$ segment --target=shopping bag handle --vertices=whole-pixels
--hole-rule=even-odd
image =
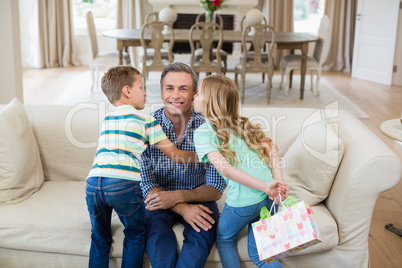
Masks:
[[[273,208],[274,210],[274,214],[278,213],[277,212],[276,209],[275,202],[273,202],[270,209],[269,214],[268,218],[269,217],[272,216],[271,212]],[[284,207],[285,209],[285,206],[282,201],[281,195],[279,195],[279,200],[283,208]]]
[[[269,211],[268,210],[266,206],[262,207],[260,214],[260,220],[268,218],[272,216],[271,212],[274,210],[274,214],[278,213],[276,211],[275,202],[273,202]],[[290,196],[288,196],[283,202],[280,195],[279,199],[281,204],[283,208],[287,208],[299,202],[297,200]]]

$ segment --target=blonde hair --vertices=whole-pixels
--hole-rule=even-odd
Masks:
[[[239,115],[240,108],[238,88],[232,80],[222,75],[212,75],[203,79],[201,86],[201,94],[204,100],[204,105],[205,117],[213,124],[213,128],[217,136],[221,142],[220,146],[221,152],[226,159],[233,165],[236,161],[236,152],[228,147],[231,135],[235,135],[244,140],[249,148],[258,152],[261,159],[270,166],[269,160],[269,154],[261,144],[265,142],[269,145],[273,146],[271,139],[265,135],[260,125],[251,123],[248,118]]]

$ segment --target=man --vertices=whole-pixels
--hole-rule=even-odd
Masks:
[[[147,236],[146,251],[153,268],[162,267],[204,267],[211,248],[214,244],[219,213],[216,202],[221,197],[226,185],[223,179],[211,164],[175,164],[154,146],[149,146],[141,157],[141,167],[142,179],[141,186],[146,206]],[[193,97],[196,93],[198,78],[189,66],[182,63],[172,63],[165,67],[161,75],[161,96],[165,107],[151,113],[159,122],[166,135],[179,149],[191,151],[195,151],[193,140],[194,131],[205,122],[203,116],[194,112],[191,108]],[[177,256],[177,242],[172,227],[177,221],[184,225],[184,242],[179,256]]]

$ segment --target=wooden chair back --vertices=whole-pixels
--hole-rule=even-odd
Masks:
[[[142,66],[142,74],[144,78],[144,90],[145,88],[145,82],[147,75],[148,71],[162,71],[163,69],[168,63],[163,59],[161,51],[163,47],[164,43],[168,43],[167,54],[168,52],[168,62],[172,63],[174,59],[173,53],[174,37],[174,32],[172,26],[164,22],[148,22],[141,27],[140,36],[141,45],[143,49]],[[153,48],[154,52],[153,58],[149,61],[150,57],[146,54],[149,48]],[[164,27],[168,27],[170,30],[170,34],[166,36],[162,34]],[[147,38],[144,37],[147,35]],[[152,47],[149,45],[152,44]]]
[[[247,57],[243,57],[242,64],[242,69],[247,72],[262,72],[268,68],[272,68],[272,70],[274,66],[273,59],[273,55],[275,50],[276,44],[276,36],[273,27],[266,25],[260,24],[262,25],[250,25],[246,26],[242,33],[242,47],[246,56],[248,52],[253,51],[254,57],[252,61],[247,64]],[[261,55],[265,48],[267,41],[264,34],[269,31],[272,37],[271,41],[268,46],[268,62],[262,62],[262,58]],[[248,34],[253,26],[255,30],[255,34],[253,36],[249,36]],[[247,45],[251,43],[251,46]]]
[[[276,48],[276,36],[272,27],[268,25],[249,25],[245,27],[242,33],[242,47],[244,51],[244,55],[252,55],[252,57],[246,56],[243,57],[241,63],[235,67],[235,82],[238,87],[238,75],[241,74],[241,88],[239,88],[241,97],[241,102],[244,103],[245,87],[245,78],[247,73],[258,73],[267,74],[268,78],[267,89],[267,101],[269,104],[272,84],[272,79],[274,71],[273,55]],[[267,38],[264,34],[271,34],[271,39],[268,48],[266,60],[262,60],[262,54],[266,46]],[[248,33],[254,28],[255,33],[252,37]]]
[[[155,22],[159,21],[159,12],[152,12],[148,14],[147,15],[145,18],[145,23],[151,22]]]
[[[189,37],[189,41],[191,52],[190,64],[193,69],[196,73],[203,72],[215,72],[218,74],[222,74],[222,61],[221,56],[219,52],[221,50],[223,42],[223,32],[222,28],[219,24],[215,23],[200,22],[193,25],[190,29]],[[202,57],[199,61],[195,59],[195,49],[194,40],[196,35],[200,37],[195,39],[197,39],[203,52]],[[213,48],[217,48],[216,49],[214,57],[211,57]],[[214,64],[212,61],[213,58],[217,60]],[[217,42],[216,47],[213,44]],[[213,33],[213,27],[215,28]]]

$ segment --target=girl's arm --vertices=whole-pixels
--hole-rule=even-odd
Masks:
[[[180,150],[167,138],[163,140],[156,143],[156,146],[168,157],[174,162],[177,163],[198,163],[199,161],[196,152],[192,152],[183,150]]]
[[[286,190],[286,183],[275,180],[270,182],[265,182],[257,179],[245,172],[237,168],[233,167],[219,151],[213,151],[209,153],[208,152],[207,156],[209,160],[220,173],[227,178],[241,184],[245,186],[259,191],[264,192],[269,195],[273,198],[279,193]]]
[[[271,143],[262,143],[261,145],[264,147],[268,154],[270,159],[270,164],[272,173],[274,180],[284,182],[283,178],[282,169],[280,165],[279,152],[277,147]],[[281,193],[282,198],[283,200],[287,198],[287,195],[288,197],[287,191]]]

